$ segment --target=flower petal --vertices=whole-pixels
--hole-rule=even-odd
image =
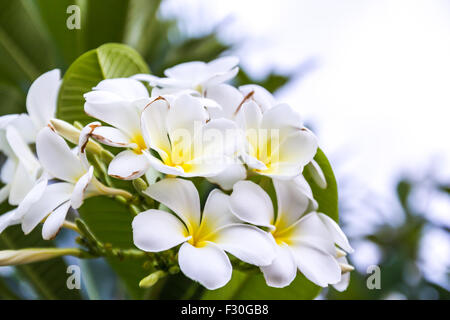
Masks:
[[[341,279],[338,283],[334,284],[333,283],[333,287],[338,291],[341,292],[345,291],[348,287],[350,282],[350,272],[347,272],[343,274]],[[340,257],[342,258],[338,258],[338,262],[341,263],[348,264],[348,260],[344,257]]]
[[[5,184],[0,190],[0,203],[3,203],[9,196],[9,194],[11,189],[11,185],[9,184]]]
[[[189,278],[200,283],[209,290],[215,290],[227,284],[231,280],[232,272],[232,266],[225,252],[217,247],[213,244],[209,243],[201,248],[197,248],[188,243],[184,243],[180,249],[178,256],[179,265],[182,272]]]
[[[0,215],[0,235],[7,227],[15,225],[20,224],[20,219],[17,219],[16,216],[16,209],[15,209]]]
[[[117,155],[111,162],[108,169],[108,174],[113,177],[124,180],[133,180],[144,175],[150,166],[149,162],[147,158],[144,154],[137,154],[130,150],[125,150]]]
[[[114,147],[134,148],[138,146],[132,142],[131,138],[118,129],[111,127],[103,126],[99,126],[92,131],[91,136],[96,140],[106,145]]]
[[[141,120],[141,127],[144,139],[147,146],[157,151],[163,160],[166,160],[170,154],[171,146],[168,136],[166,121],[169,108],[169,104],[167,100],[163,98],[157,98],[146,107],[142,113]]]
[[[150,186],[143,192],[145,193],[157,201],[163,204],[176,213],[186,224],[191,233],[200,223],[200,198],[197,189],[191,181],[175,178],[167,178],[156,183]]]
[[[247,172],[243,164],[239,163],[235,163],[230,165],[223,171],[218,175],[207,179],[211,182],[217,184],[224,190],[232,190],[234,185],[239,181],[245,180],[247,176]]]
[[[221,118],[234,119],[236,110],[239,106],[244,98],[241,92],[234,87],[230,85],[226,84],[220,84],[220,85],[209,87],[206,92],[206,97],[215,101],[223,108],[219,109],[210,109],[209,112],[212,119]]]
[[[337,284],[341,279],[341,269],[336,259],[331,255],[320,250],[318,250],[307,245],[298,245],[289,247],[292,251],[296,261],[297,266],[302,273],[311,281],[321,287],[326,287],[330,284]]]
[[[280,143],[289,135],[302,129],[303,127],[303,121],[300,115],[293,109],[289,105],[285,104],[279,104],[268,110],[264,113],[261,122],[261,129],[272,130],[274,129],[279,130]]]
[[[297,273],[297,266],[293,255],[290,249],[285,244],[280,246],[276,246],[276,257],[271,265],[267,266],[261,267],[261,271],[263,272],[267,285],[277,288],[283,288],[291,284],[295,280]]]
[[[333,235],[332,235],[319,217],[317,213],[313,212],[306,215],[299,220],[293,225],[291,227],[286,235],[290,240],[291,243],[301,244],[305,244],[313,248],[319,249],[331,255],[335,255],[336,251],[334,243]]]
[[[22,224],[22,229],[25,234],[29,234],[43,219],[57,208],[62,204],[70,200],[74,187],[71,183],[56,183],[55,184],[49,185],[40,199],[24,214]]]
[[[277,228],[283,229],[288,227],[295,223],[301,216],[305,213],[309,206],[310,200],[302,191],[293,180],[285,180],[273,179],[273,182],[276,192],[278,207],[277,223],[276,221]]]
[[[26,195],[20,203],[17,209],[16,214],[17,217],[22,218],[25,213],[29,211],[32,206],[42,197],[46,189],[48,184],[48,180],[46,176],[44,175],[43,177],[38,180],[34,186]]]
[[[11,181],[11,186],[9,194],[9,203],[12,205],[19,205],[23,200],[31,189],[33,188],[35,181],[35,175],[29,174],[22,164],[20,162],[17,168],[12,182]]]
[[[71,202],[70,200],[71,206],[75,209],[77,209],[81,207],[84,201],[85,197],[85,192],[87,189],[93,178],[93,176],[94,168],[91,166],[86,174],[81,177],[76,183],[71,197]]]
[[[81,176],[85,174],[85,170],[80,160],[70,149],[66,142],[60,136],[53,132],[50,128],[46,127],[39,132],[36,145],[37,153],[40,161],[45,170],[47,171],[57,178],[68,182],[75,183]]]
[[[180,220],[170,213],[158,210],[150,210],[139,214],[134,218],[132,223],[133,233],[133,239],[134,243],[138,248],[147,252],[159,252],[167,250],[189,240],[186,228]]]
[[[37,129],[40,129],[46,126],[51,118],[54,118],[56,111],[57,101],[59,89],[61,84],[60,72],[59,68],[45,73],[36,79],[30,87],[27,95],[26,102],[27,111],[31,118]]]
[[[244,85],[239,87],[240,92],[245,96],[246,96],[251,92],[253,91],[252,100],[253,100],[258,104],[261,109],[263,113],[269,109],[276,104],[276,100],[273,96],[268,90],[261,86],[253,84],[248,84],[250,85]]]
[[[219,230],[214,237],[214,243],[222,249],[230,253],[244,262],[258,266],[266,266],[272,263],[275,257],[275,243],[269,234],[253,226],[241,224],[233,224],[235,225],[226,226]]]
[[[111,92],[118,95],[123,99],[129,101],[134,101],[143,98],[149,98],[148,92],[145,86],[140,82],[134,79],[130,78],[115,78],[113,79],[106,79],[101,81],[94,89],[94,90]]]
[[[69,201],[62,204],[49,215],[43,225],[42,236],[44,240],[50,240],[54,239],[61,228],[62,227],[68,212],[71,206],[71,202]]]
[[[41,166],[38,160],[20,134],[15,127],[9,126],[6,130],[6,137],[9,144],[15,154],[22,164],[24,169],[26,169],[29,174],[33,175],[38,171]]]
[[[328,232],[332,235],[334,242],[344,250],[350,253],[354,252],[354,251],[349,242],[346,236],[337,223],[332,219],[328,216],[322,213],[318,213],[318,216],[324,224],[328,230]]]
[[[273,228],[274,217],[273,204],[268,194],[258,185],[250,181],[241,181],[235,184],[230,200],[230,207],[232,211],[237,217],[246,222],[254,224],[259,226],[263,226]]]
[[[230,201],[230,197],[218,189],[213,189],[215,190],[211,191],[208,197],[204,208],[203,213],[201,224],[202,227],[206,227],[211,232],[212,232],[222,227],[232,224],[239,223],[240,221],[230,210],[229,205]]]

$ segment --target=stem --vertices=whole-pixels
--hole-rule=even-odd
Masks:
[[[64,228],[72,230],[78,233],[78,234],[82,234],[81,233],[79,229],[75,223],[71,222],[66,220],[65,222],[64,220],[63,226]]]

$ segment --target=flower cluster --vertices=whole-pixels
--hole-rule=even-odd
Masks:
[[[318,212],[318,204],[302,172],[307,165],[312,167],[319,185],[326,188],[327,180],[313,159],[319,146],[315,135],[305,127],[299,114],[286,104],[279,104],[268,91],[257,85],[247,85],[237,88],[224,82],[236,77],[238,61],[235,57],[224,57],[208,63],[198,62],[183,63],[165,71],[165,79],[141,73],[132,77],[103,80],[85,94],[84,112],[97,120],[79,128],[55,118],[58,92],[61,81],[58,69],[45,73],[32,84],[27,97],[27,114],[0,116],[0,150],[7,158],[0,173],[4,186],[0,192],[0,201],[8,201],[15,209],[0,216],[0,232],[10,225],[20,224],[26,235],[43,222],[42,237],[51,240],[65,224],[71,224],[65,219],[69,210],[81,208],[85,199],[96,196],[119,196],[130,200],[134,195],[124,190],[113,188],[109,178],[146,182],[141,196],[151,199],[152,208],[137,213],[131,227],[135,246],[142,251],[156,253],[175,250],[180,270],[188,277],[213,290],[226,285],[232,277],[233,262],[237,259],[260,268],[268,285],[281,288],[290,285],[299,271],[315,284],[325,287],[331,284],[341,291],[347,287],[351,268],[344,257],[353,250],[337,223],[325,214]],[[107,163],[106,180],[92,163],[92,155],[111,154]],[[203,207],[200,200],[197,179],[205,179],[212,186]],[[262,185],[262,179],[271,183],[272,191]]]

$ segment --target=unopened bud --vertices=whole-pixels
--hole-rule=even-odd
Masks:
[[[348,264],[343,263],[339,263],[339,264],[341,268],[341,270],[343,274],[349,272],[354,271],[355,269],[354,267]]]
[[[53,129],[61,136],[72,143],[78,145],[81,131],[74,126],[65,121],[58,119],[50,119],[50,123]],[[103,149],[101,145],[91,139],[88,143],[86,148],[89,152],[100,155],[102,153]]]
[[[326,178],[323,172],[318,163],[314,160],[313,160],[309,163],[308,163],[306,167],[311,175],[315,183],[322,189],[326,189],[327,187],[327,183]]]
[[[340,249],[336,248],[336,256],[337,258],[341,258],[347,256],[347,253],[344,251]]]
[[[11,250],[6,250],[0,251],[0,266],[12,266],[44,261],[63,256],[68,255],[76,256],[80,256],[81,253],[79,249],[69,249],[47,248],[43,248],[39,249],[33,249]]]
[[[149,288],[153,286],[162,278],[166,276],[166,272],[160,270],[153,273],[146,277],[147,278],[142,279],[139,285],[142,288]]]

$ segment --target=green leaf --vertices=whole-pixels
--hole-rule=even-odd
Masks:
[[[70,123],[77,121],[86,124],[94,120],[84,113],[84,94],[90,91],[102,80],[111,78],[128,77],[138,73],[148,73],[149,71],[147,66],[139,54],[134,49],[122,44],[105,44],[96,49],[89,51],[78,58],[69,68],[64,76],[58,99],[57,117]]]
[[[18,266],[16,268],[22,278],[33,288],[40,298],[44,299],[61,300],[70,300],[81,299],[80,291],[76,290],[69,290],[66,284],[68,276],[67,271],[67,266],[62,258],[58,258],[47,261]],[[46,241],[42,239],[41,232],[41,228],[36,228],[33,232],[26,236],[23,233],[19,225],[8,228],[0,234],[0,250],[14,250],[37,247],[42,248],[55,246],[53,241]],[[0,206],[1,212],[5,212],[11,208],[5,204]]]
[[[339,218],[338,201],[338,191],[336,179],[331,166],[327,158],[321,149],[319,148],[316,155],[314,159],[322,170],[326,179],[327,183],[327,188],[325,189],[320,188],[314,181],[311,174],[308,170],[304,170],[303,174],[305,178],[309,184],[311,186],[314,198],[316,199],[319,205],[318,211],[323,213],[329,216],[333,219],[338,222]]]
[[[132,228],[132,224],[133,216],[126,205],[120,203],[113,199],[102,197],[97,197],[85,201],[84,205],[79,210],[81,216],[83,220],[89,227],[96,237],[102,242],[112,244],[114,248],[128,249],[135,248],[133,243]],[[137,260],[127,260],[121,261],[117,259],[109,258],[108,262],[120,278],[127,291],[133,299],[139,299],[143,297],[145,290],[139,288],[139,281],[149,274],[142,266],[145,261]]]

